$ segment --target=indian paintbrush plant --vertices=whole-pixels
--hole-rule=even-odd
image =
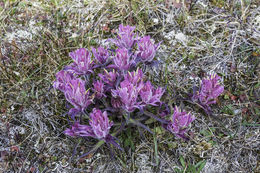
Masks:
[[[212,111],[210,105],[216,103],[218,96],[220,96],[224,91],[224,86],[222,86],[219,82],[220,78],[221,79],[217,74],[213,73],[211,74],[209,74],[206,78],[202,79],[201,85],[199,89],[195,88],[194,89],[193,94],[191,98],[192,101],[198,103],[204,110],[207,114],[211,114]]]
[[[94,147],[95,151],[102,143],[106,143],[110,147],[111,144],[122,150],[120,146],[120,141],[115,137],[127,128],[130,124],[144,129],[151,133],[153,133],[145,123],[150,118],[157,120],[164,128],[178,137],[187,140],[189,139],[187,133],[189,125],[196,119],[191,113],[181,112],[176,106],[170,120],[167,119],[170,112],[168,105],[161,100],[166,90],[160,87],[155,87],[149,80],[145,80],[145,75],[140,67],[148,66],[153,64],[156,53],[161,43],[156,44],[149,36],[140,37],[134,32],[136,27],[120,25],[115,39],[107,39],[113,46],[105,48],[105,47],[92,48],[92,52],[85,48],[81,48],[74,51],[69,54],[73,61],[70,65],[66,66],[56,74],[56,79],[53,85],[54,88],[64,93],[66,99],[73,107],[67,112],[70,123],[70,127],[63,132],[70,137],[79,137],[84,138],[91,137],[101,141]],[[195,92],[192,99],[198,102],[209,110],[209,105],[215,103],[215,98],[219,96],[223,91],[223,87],[218,84],[219,76],[213,75],[207,79],[203,79],[200,90]]]

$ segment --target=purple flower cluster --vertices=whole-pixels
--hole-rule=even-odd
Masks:
[[[161,104],[160,98],[161,98],[164,92],[164,90],[160,87],[156,89],[153,87],[150,81],[144,82],[143,79],[143,73],[141,69],[137,69],[136,71],[130,72],[128,72],[125,76],[124,74],[124,79],[120,84],[120,86],[113,90],[112,91],[112,96],[119,99],[123,108],[128,112],[132,112],[136,109],[138,109],[142,110],[145,106],[149,105],[158,106]]]
[[[160,45],[160,43],[158,44],[153,44],[153,42],[150,38],[150,36],[146,36],[142,38],[141,38],[139,42],[138,41],[138,45],[137,56],[140,57],[142,62],[150,62],[154,59],[156,52]]]
[[[192,98],[192,100],[197,102],[202,106],[204,107],[207,112],[211,110],[210,106],[211,104],[215,104],[216,102],[217,97],[221,95],[224,91],[224,85],[223,87],[220,83],[219,85],[219,80],[221,79],[218,75],[214,73],[215,74],[211,74],[202,80],[201,85],[199,90],[194,92]]]
[[[90,113],[90,118],[89,125],[82,125],[77,121],[72,125],[71,129],[67,129],[63,132],[66,134],[70,136],[77,137],[77,136],[86,137],[91,137],[102,140],[106,140],[109,134],[109,131],[113,124],[113,122],[110,122],[108,118],[107,113],[106,111],[102,113],[102,111],[94,108],[91,114]]]
[[[168,130],[177,136],[177,137],[185,139],[188,139],[187,134],[186,136],[187,130],[188,128],[192,121],[193,122],[195,119],[195,117],[189,113],[179,111],[178,107],[175,107],[174,112],[172,116],[172,118],[170,122],[166,127],[167,131]]]
[[[124,130],[129,123],[136,125],[152,133],[152,131],[144,124],[150,117],[161,123],[163,127],[177,136],[184,139],[188,139],[187,134],[188,127],[195,119],[195,117],[185,112],[180,112],[176,106],[170,122],[166,119],[170,112],[169,106],[160,100],[166,91],[160,87],[155,87],[149,80],[145,80],[145,75],[140,66],[151,65],[153,62],[160,44],[155,44],[153,40],[148,36],[140,37],[134,31],[136,27],[120,25],[115,39],[109,39],[110,43],[115,45],[106,48],[104,47],[92,48],[90,52],[87,48],[81,48],[74,51],[69,54],[73,61],[72,63],[56,74],[56,79],[53,84],[54,88],[64,93],[66,100],[70,103],[71,107],[68,114],[73,121],[71,127],[65,130],[64,134],[74,137],[92,137],[96,139],[101,140],[120,148],[115,140],[118,133]],[[197,93],[193,95],[193,100],[197,100],[203,105],[207,105],[215,103],[218,96],[222,93],[224,88],[218,84],[219,77],[216,75],[212,75],[207,79],[203,79],[201,88]],[[152,112],[156,112],[155,116]]]
[[[135,42],[136,44],[137,40],[137,34],[136,36],[134,32],[135,28],[136,27],[129,26],[125,26],[121,24],[122,25],[119,25],[118,33],[116,34],[118,34],[116,39],[111,39],[111,40],[117,47],[122,48],[129,49],[127,50],[131,49]]]
[[[102,47],[98,47],[97,50],[94,48],[92,48],[92,52],[94,56],[98,63],[102,64],[106,63],[109,58],[110,55],[109,54],[108,50]]]
[[[135,27],[120,25],[115,39],[108,39],[117,47],[116,49],[103,47],[91,48],[91,51],[85,48],[80,48],[68,54],[74,61],[56,74],[56,79],[53,84],[54,88],[59,90],[64,93],[66,99],[72,106],[68,113],[74,121],[71,127],[66,130],[65,134],[75,137],[91,137],[117,145],[109,133],[114,124],[108,119],[114,119],[113,115],[119,114],[122,118],[129,117],[123,121],[127,122],[134,122],[142,127],[146,127],[142,123],[135,120],[132,117],[136,111],[142,112],[152,106],[159,107],[162,105],[161,98],[165,90],[159,87],[155,88],[150,81],[144,81],[144,74],[142,70],[138,68],[139,64],[143,62],[152,62],[155,57],[155,54],[160,44],[153,44],[154,41],[148,36],[140,38],[134,33]],[[89,119],[88,125],[85,125],[85,121]],[[125,114],[130,115],[125,117]]]
[[[86,49],[84,48],[80,48],[75,51],[70,53],[70,57],[72,58],[74,62],[68,66],[67,67],[66,69],[69,70],[74,73],[80,75],[88,74],[89,73],[93,73],[93,67],[94,63],[92,59],[91,58],[92,54]]]

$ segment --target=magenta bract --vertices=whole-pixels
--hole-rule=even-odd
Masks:
[[[64,92],[66,84],[72,80],[73,78],[74,80],[74,78],[73,74],[67,71],[62,70],[56,73],[56,79],[53,84],[53,86],[55,89],[59,89],[60,91]]]
[[[146,62],[150,62],[154,59],[156,52],[159,47],[160,43],[158,44],[153,44],[153,42],[150,38],[150,36],[145,36],[139,40],[137,44],[138,45],[137,56],[141,58],[141,61]]]
[[[79,136],[84,137],[95,137],[95,135],[91,127],[87,125],[81,125],[78,121],[74,123],[71,127],[71,129],[69,129],[69,128],[64,131],[65,134],[73,137]]]
[[[110,122],[107,115],[106,111],[102,112],[101,110],[97,109],[94,108],[91,114],[90,115],[90,119],[89,123],[92,128],[93,131],[97,139],[105,139],[106,137],[109,133],[110,128],[113,126],[113,122]]]
[[[113,124],[114,123],[109,121],[109,120],[106,112],[101,113],[103,112],[101,110],[97,109],[94,108],[91,114],[90,113],[90,118],[89,125],[82,125],[78,123],[80,122],[76,122],[72,125],[71,129],[66,129],[64,132],[65,134],[73,137],[77,136],[86,137],[91,137],[96,138],[101,140],[105,140],[105,139],[109,133],[109,131]]]
[[[128,25],[126,26],[125,26],[121,24],[120,26],[119,24],[119,27],[117,39],[113,39],[113,41],[119,48],[123,48],[130,49],[133,45],[135,42],[136,41],[134,32],[135,28],[136,27],[132,27]]]
[[[96,98],[101,99],[102,97],[106,97],[106,95],[104,93],[104,83],[103,82],[99,80],[100,81],[97,81],[93,83],[95,95]]]
[[[85,81],[82,80],[77,78],[72,80],[66,85],[64,93],[67,100],[69,102],[78,110],[80,111],[84,111],[85,108],[92,103],[92,101],[89,96],[89,91],[86,91],[85,86]]]
[[[133,85],[137,85],[141,82],[143,82],[144,75],[143,74],[143,73],[141,69],[137,69],[136,71],[130,72],[129,72],[125,75],[124,76],[125,81],[132,83]]]
[[[120,108],[121,108],[122,104],[121,100],[119,99],[121,98],[115,97],[117,98],[112,97],[111,99],[111,103],[112,107],[117,109]]]
[[[161,101],[160,100],[164,92],[165,91],[161,88],[160,87],[156,89],[153,87],[150,81],[147,81],[142,88],[139,93],[140,93],[140,94],[143,104],[149,104],[155,106],[159,106],[157,105],[161,103]]]
[[[193,99],[198,99],[201,104],[207,106],[208,106],[211,104],[215,104],[216,102],[217,97],[223,93],[224,91],[224,86],[220,85],[218,82],[221,78],[216,74],[212,74],[205,78],[203,79],[201,85],[200,90],[196,93],[193,95]]]
[[[117,79],[118,74],[114,69],[110,72],[108,72],[108,71],[104,69],[104,74],[98,74],[98,75],[104,83],[109,84],[107,85],[113,86],[115,83]]]
[[[141,106],[140,102],[137,102],[138,94],[141,88],[139,87],[137,87],[130,83],[126,84],[126,82],[122,83],[120,83],[120,87],[115,90],[112,90],[112,96],[116,98],[119,97],[122,103],[122,107],[128,112],[133,112],[136,108],[140,108]]]
[[[120,70],[128,70],[133,62],[134,61],[130,60],[130,55],[127,49],[125,48],[120,48],[122,49],[117,49],[116,52],[116,54],[113,59],[114,63],[117,69],[118,68]]]
[[[69,54],[72,59],[73,59],[74,63],[70,64],[72,65],[67,66],[67,70],[73,71],[75,73],[79,75],[91,73],[93,73],[93,67],[94,63],[91,58],[91,54],[88,50],[84,48],[80,48]]]
[[[172,116],[172,118],[170,122],[167,126],[167,130],[168,130],[174,134],[178,137],[181,138],[186,139],[186,135],[185,134],[187,131],[189,126],[195,119],[196,118],[192,115],[188,113],[188,114],[185,112],[180,112],[178,108],[176,107],[175,106],[174,112]]]
[[[92,52],[97,61],[101,64],[107,63],[106,62],[109,57],[109,53],[108,50],[102,47],[98,47],[97,50],[94,48],[92,48]]]

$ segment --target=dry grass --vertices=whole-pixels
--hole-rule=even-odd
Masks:
[[[197,0],[183,8],[167,7],[163,1],[146,0],[142,1],[135,0],[87,1],[56,0],[42,1],[38,0],[22,1],[0,1],[0,37],[1,41],[0,56],[0,135],[0,172],[141,172],[177,172],[177,169],[187,172],[190,165],[195,165],[200,161],[206,160],[206,164],[202,172],[208,173],[217,172],[260,172],[260,132],[259,119],[260,67],[259,63],[260,49],[260,4],[256,1],[239,0],[215,1]],[[67,126],[67,119],[61,115],[66,112],[66,107],[64,97],[50,89],[55,73],[70,61],[68,53],[77,48],[103,44],[106,38],[113,36],[113,32],[121,22],[136,26],[140,35],[149,34],[158,41],[164,40],[157,56],[162,62],[158,69],[146,69],[153,74],[149,76],[157,85],[166,85],[169,92],[168,100],[174,105],[178,105],[192,112],[197,118],[191,128],[193,139],[188,142],[180,141],[167,132],[163,131],[155,124],[156,136],[145,134],[141,139],[137,133],[132,133],[132,139],[135,147],[125,146],[127,154],[117,153],[114,159],[110,158],[108,149],[104,146],[94,154],[78,161],[71,158],[73,150],[78,143],[76,156],[80,155],[89,150],[95,141],[82,141],[66,137],[62,132]],[[178,98],[191,91],[192,86],[199,83],[199,79],[209,71],[214,71],[223,76],[226,93],[219,99],[219,103],[214,108],[214,115],[221,117],[221,122],[207,116],[203,115],[202,111],[192,105],[181,102]]]

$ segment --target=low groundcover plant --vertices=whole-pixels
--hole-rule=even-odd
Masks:
[[[209,114],[211,113],[211,109],[210,105],[213,104],[215,104],[218,97],[220,95],[224,92],[224,86],[222,86],[219,82],[220,78],[221,79],[217,74],[214,73],[209,75],[206,78],[202,79],[201,85],[199,89],[195,89],[193,92],[193,94],[191,99],[193,102],[197,102],[203,108],[207,114]]]
[[[168,105],[162,101],[162,97],[165,93],[165,89],[159,87],[155,87],[149,80],[145,80],[145,75],[140,67],[154,65],[156,52],[161,44],[157,44],[148,36],[140,37],[134,31],[136,27],[120,25],[115,39],[107,39],[111,43],[111,47],[104,47],[92,48],[92,52],[85,48],[81,48],[74,51],[69,54],[73,61],[70,65],[66,66],[56,74],[56,79],[53,85],[54,88],[64,93],[66,100],[73,106],[68,112],[70,127],[64,131],[65,134],[74,137],[83,137],[81,138],[91,137],[103,141],[108,144],[110,149],[110,144],[122,150],[120,143],[116,136],[131,124],[144,129],[151,133],[153,133],[144,122],[150,118],[157,120],[167,130],[172,133],[177,137],[187,140],[189,139],[187,132],[190,125],[196,118],[189,113],[181,112],[176,106],[171,117],[167,116],[171,114]],[[217,83],[219,77],[216,75],[203,80],[200,91],[196,92],[192,98],[200,103],[204,106],[215,103],[214,99],[222,93],[224,88]]]

